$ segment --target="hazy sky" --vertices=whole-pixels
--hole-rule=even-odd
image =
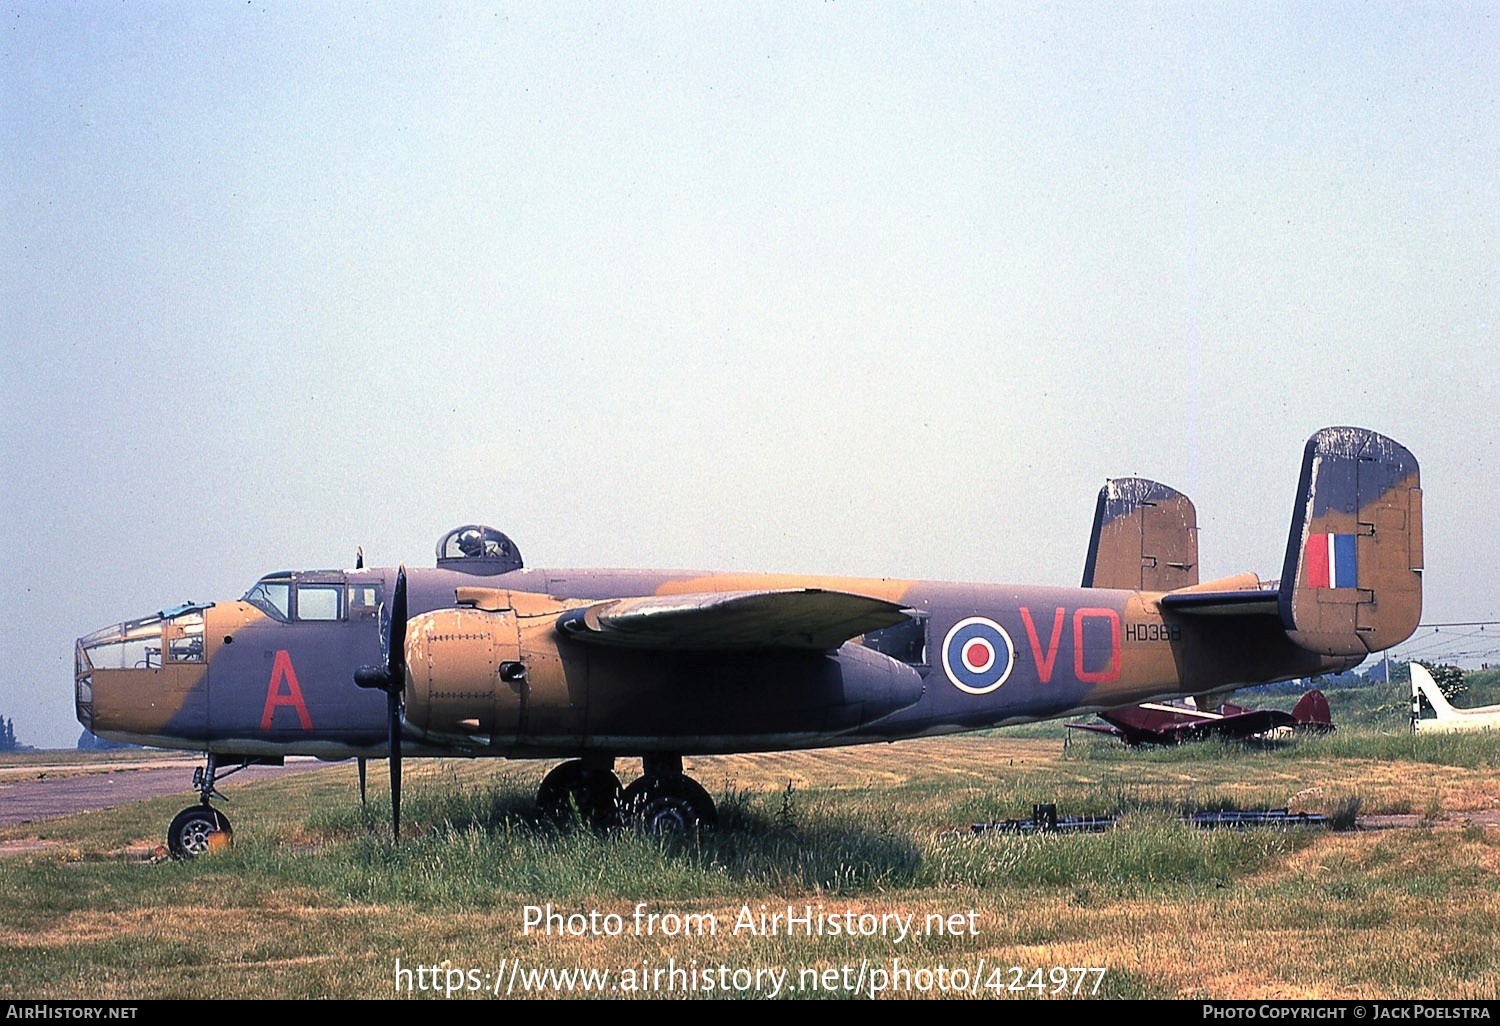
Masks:
[[[1497,338],[1500,213],[1500,7],[1493,3],[1117,4],[270,4],[4,3],[0,7],[0,441],[3,445],[0,707],[24,743],[72,744],[72,639],[93,629],[186,600],[232,599],[270,569],[350,566],[358,544],[374,564],[430,565],[437,536],[459,522],[486,521],[511,534],[531,565],[708,567],[1076,584],[1097,490],[1106,475],[1144,474],[1188,491],[1199,505],[1204,578],[1250,569],[1278,576],[1303,442],[1319,426],[1356,423],[1394,435],[1420,458],[1426,499],[1426,620],[1500,620],[1500,355]]]

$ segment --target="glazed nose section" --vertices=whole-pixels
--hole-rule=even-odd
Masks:
[[[75,644],[75,708],[78,721],[93,734],[119,740],[149,743],[166,738],[198,739],[206,725],[207,706],[203,606],[187,606],[107,627],[78,639]]]
[[[75,704],[78,721],[94,734],[111,727],[107,717],[100,718],[100,698],[105,711],[111,706],[110,698],[128,673],[131,677],[149,676],[162,668],[163,617],[152,616],[113,625],[79,638],[75,645]]]
[[[93,704],[92,669],[81,639],[75,645],[75,707],[77,719],[87,731],[93,732]]]

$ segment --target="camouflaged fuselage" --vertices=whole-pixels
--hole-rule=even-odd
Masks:
[[[439,707],[410,744],[413,753],[552,757],[594,751],[623,755],[665,750],[687,754],[831,746],[955,732],[1024,722],[1344,668],[1358,659],[1316,656],[1291,644],[1276,616],[1233,621],[1163,615],[1153,593],[882,579],[616,570],[519,570],[482,578],[445,569],[408,570],[410,613],[452,608],[457,589],[481,586],[511,593],[519,611],[531,595],[553,600],[600,600],[631,596],[812,588],[878,597],[914,613],[902,660],[854,640],[828,652],[604,652],[553,630],[556,602],[544,602],[547,613],[516,613],[520,657],[529,670],[524,686],[433,699],[453,706],[450,724]],[[94,667],[80,718],[103,737],[230,754],[381,755],[385,744],[385,698],[353,686],[354,669],[382,661],[379,618],[333,622],[280,621],[244,600],[202,608],[203,659],[139,668]],[[316,579],[375,584],[385,596],[394,587],[394,569],[316,573]]]

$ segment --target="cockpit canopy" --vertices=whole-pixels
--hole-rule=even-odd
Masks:
[[[523,563],[519,550],[505,534],[493,528],[483,525],[470,524],[454,528],[442,537],[437,544],[436,557],[438,567],[480,575],[492,575],[522,569]]]

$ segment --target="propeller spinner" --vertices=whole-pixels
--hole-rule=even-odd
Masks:
[[[393,828],[393,838],[399,840],[400,791],[401,785],[401,712],[406,673],[405,638],[407,625],[407,586],[405,565],[399,568],[392,602],[388,636],[386,640],[386,664],[382,666],[362,666],[355,671],[354,680],[359,687],[383,690],[387,695],[389,755]]]

